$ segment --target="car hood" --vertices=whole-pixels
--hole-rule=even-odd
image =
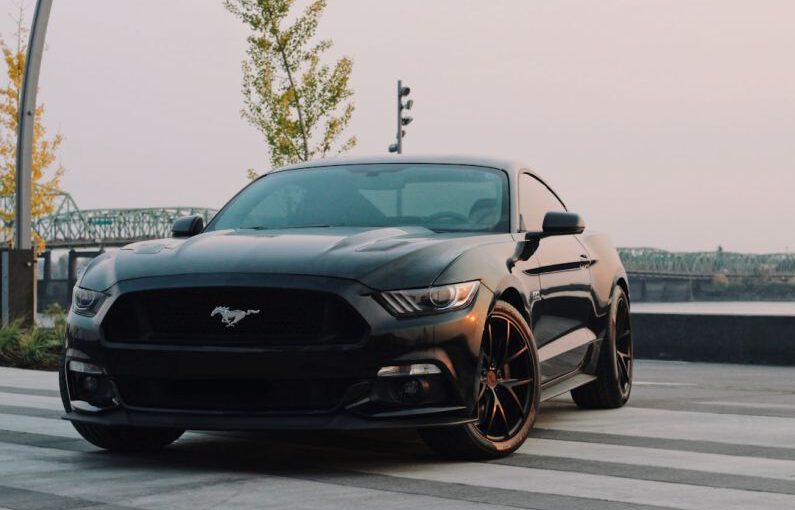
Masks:
[[[148,277],[193,274],[242,273],[312,275],[356,280],[374,289],[387,289],[420,287],[430,285],[442,271],[464,252],[473,247],[506,240],[507,234],[436,233],[423,227],[381,228],[359,228],[335,227],[268,230],[225,230],[208,232],[186,239],[167,239],[137,242],[94,259],[78,282],[81,287],[103,291],[121,281]]]

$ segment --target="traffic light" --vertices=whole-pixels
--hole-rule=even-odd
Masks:
[[[388,149],[390,153],[402,154],[402,140],[406,133],[403,127],[408,125],[413,121],[412,117],[403,115],[403,110],[410,110],[413,106],[414,103],[412,99],[407,99],[404,103],[404,99],[410,94],[411,90],[409,86],[403,86],[401,80],[398,80],[397,85],[397,128],[396,143],[391,144]]]

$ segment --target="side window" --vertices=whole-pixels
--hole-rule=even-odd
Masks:
[[[545,214],[551,211],[562,212],[567,211],[560,201],[549,189],[546,185],[534,177],[528,174],[521,174],[520,179],[519,188],[520,212],[524,231],[541,231]]]

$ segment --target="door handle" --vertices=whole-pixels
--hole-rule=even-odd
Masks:
[[[581,268],[589,266],[591,261],[587,254],[580,254],[580,266]]]

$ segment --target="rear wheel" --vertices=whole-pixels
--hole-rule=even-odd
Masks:
[[[464,426],[420,429],[419,434],[433,450],[447,457],[470,459],[483,459],[503,457],[512,453],[524,442],[534,422],[539,403],[540,383],[537,352],[531,331],[521,314],[510,304],[499,301],[487,321],[482,340],[481,355],[481,375],[478,393],[478,421]]]
[[[94,445],[101,448],[114,451],[140,451],[155,450],[165,447],[177,440],[185,431],[180,429],[132,427],[118,427],[72,422],[73,426],[82,437]],[[62,356],[59,365],[59,383],[61,398],[66,412],[71,412],[70,400],[66,384],[65,357]]]
[[[605,338],[601,346],[596,375],[597,379],[588,384],[571,391],[572,398],[578,407],[585,409],[596,409],[617,408],[623,406],[628,400],[631,392],[633,376],[633,347],[629,303],[628,297],[621,287],[616,287]]]

